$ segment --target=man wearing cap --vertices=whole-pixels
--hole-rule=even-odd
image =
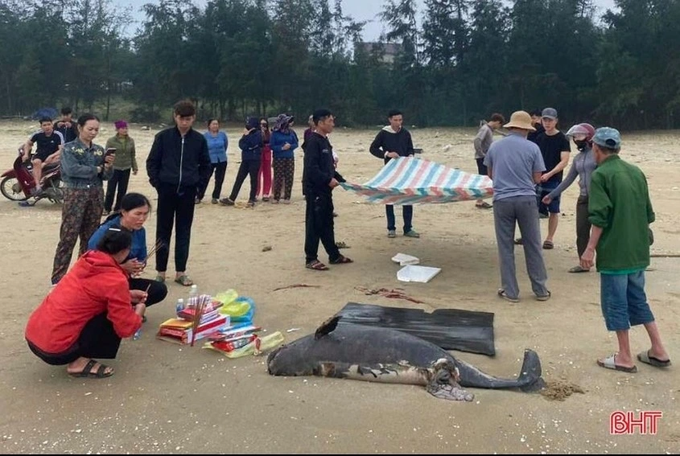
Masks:
[[[543,244],[543,249],[554,249],[553,239],[558,226],[560,210],[560,197],[554,198],[547,205],[542,202],[543,198],[558,187],[563,177],[563,171],[568,164],[571,147],[569,141],[565,135],[556,128],[558,120],[557,111],[553,108],[545,108],[542,112],[542,123],[545,130],[534,140],[540,149],[547,170],[542,175],[537,191],[539,210],[540,215],[549,215],[548,234]],[[519,239],[515,243],[522,243]]]
[[[136,176],[138,172],[138,167],[136,159],[136,153],[134,140],[128,135],[128,123],[123,120],[119,120],[114,123],[116,130],[116,135],[108,139],[106,145],[107,150],[114,149],[115,157],[113,165],[114,170],[114,174],[108,181],[106,194],[104,204],[104,215],[108,215],[112,211],[119,211],[122,199],[127,192],[130,176],[130,172]],[[115,206],[114,203],[114,195],[115,197]]]
[[[601,278],[601,306],[607,329],[616,332],[619,346],[618,352],[606,358],[597,360],[597,364],[602,367],[627,372],[637,372],[629,342],[629,330],[631,326],[644,325],[651,342],[651,348],[636,355],[638,360],[656,367],[670,367],[669,357],[662,343],[657,326],[646,297],[644,272],[650,263],[651,232],[649,226],[655,219],[645,175],[638,167],[622,160],[619,155],[621,140],[619,132],[613,128],[606,127],[596,130],[593,140],[593,149],[598,167],[591,176],[589,200],[589,220],[593,225],[589,243],[581,258],[581,266],[588,269],[594,265],[595,251],[597,255],[596,266]]]
[[[529,113],[522,111],[518,111],[512,114],[510,122],[503,126],[511,131],[509,135],[491,145],[484,161],[489,176],[493,182],[493,209],[496,235],[498,247],[502,287],[497,291],[500,297],[511,302],[519,302],[519,288],[516,276],[513,240],[517,223],[523,238],[527,272],[531,281],[533,291],[538,301],[546,301],[552,296],[546,286],[547,274],[541,248],[540,226],[536,201],[535,186],[540,180],[545,168],[539,147],[526,139],[528,133],[534,130]]]

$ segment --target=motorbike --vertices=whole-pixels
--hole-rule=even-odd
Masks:
[[[12,201],[16,201],[25,206],[32,206],[42,199],[47,199],[53,203],[58,204],[63,203],[64,197],[64,193],[60,170],[60,162],[52,163],[43,167],[42,171],[41,186],[41,192],[35,193],[36,184],[32,172],[32,165],[30,160],[24,162],[22,155],[22,149],[19,147],[19,153],[13,164],[13,168],[4,172],[0,177],[0,193],[8,199]]]

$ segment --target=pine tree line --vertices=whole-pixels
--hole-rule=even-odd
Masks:
[[[368,46],[361,40],[364,24],[345,14],[340,0],[209,0],[202,9],[185,0],[162,0],[144,6],[145,21],[133,35],[126,34],[131,11],[122,11],[109,0],[0,0],[0,115],[25,115],[45,106],[69,105],[80,111],[98,108],[106,119],[113,103],[129,102],[131,121],[164,120],[166,109],[179,99],[188,97],[197,101],[201,117],[215,116],[227,120],[240,120],[247,115],[273,115],[285,111],[303,117],[318,106],[330,106],[344,125],[371,125],[382,122],[388,109],[397,107],[405,112],[409,124],[471,126],[495,111],[508,115],[514,110],[556,106],[563,121],[587,121],[637,129],[680,128],[680,0],[616,0],[616,10],[597,15],[592,0],[426,0],[420,11],[415,0],[386,0],[380,17],[385,31],[381,41],[389,46]]]

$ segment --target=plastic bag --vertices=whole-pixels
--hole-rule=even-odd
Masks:
[[[249,355],[257,356],[262,354],[268,350],[272,349],[284,342],[285,338],[281,332],[278,331],[274,333],[260,338],[259,335],[255,340],[240,348],[227,352],[218,349],[212,346],[212,343],[207,343],[202,348],[217,351],[232,359],[242,357]]]
[[[222,306],[219,311],[221,315],[229,315],[231,323],[252,323],[255,310],[255,306],[254,302],[251,298],[243,297],[239,297],[228,304]]]
[[[220,302],[225,306],[230,304],[231,303],[237,298],[238,298],[238,294],[235,290],[231,289],[228,290],[220,293],[215,296],[215,299]]]

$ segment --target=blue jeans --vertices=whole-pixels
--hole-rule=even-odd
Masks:
[[[403,229],[405,234],[412,230],[412,226],[413,210],[413,206],[409,205],[402,206],[403,210],[403,215],[404,225]],[[394,209],[394,205],[386,205],[387,229],[390,230],[396,230],[396,223]]]
[[[622,274],[618,275],[608,274],[600,274],[601,282],[601,306],[607,329],[611,331],[618,331],[627,330],[632,326],[650,323],[654,321],[654,317],[648,304],[644,288],[645,284],[644,270],[630,274]]]

